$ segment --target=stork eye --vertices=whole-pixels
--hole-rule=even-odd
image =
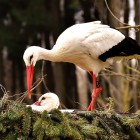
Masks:
[[[31,55],[30,58],[30,63],[33,57],[33,55]]]
[[[45,97],[43,97],[42,100],[45,100]]]

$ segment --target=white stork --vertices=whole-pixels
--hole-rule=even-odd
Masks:
[[[135,40],[132,39],[128,37],[126,37],[120,32],[119,31],[109,27],[108,25],[104,25],[99,21],[94,21],[96,22],[91,22],[79,24],[74,25],[65,30],[58,38],[55,45],[54,45],[53,49],[49,50],[36,46],[32,46],[26,49],[26,50],[23,57],[26,65],[27,67],[27,82],[28,94],[31,98],[30,88],[31,89],[33,79],[34,67],[37,61],[41,59],[47,60],[55,62],[69,62],[74,64],[89,72],[91,75],[93,79],[93,85],[92,100],[88,108],[88,110],[93,110],[97,98],[99,94],[102,90],[102,86],[97,86],[96,78],[101,70],[107,67],[115,61],[124,58],[129,58],[127,59],[135,58],[139,58],[140,52],[140,47]]]
[[[37,100],[34,104],[30,105],[26,105],[29,106],[33,109],[32,110],[40,112],[41,112],[45,111],[43,110],[50,111],[54,109],[57,109],[58,108],[60,104],[58,96],[56,94],[48,92],[48,93],[43,94],[38,100],[38,102]]]

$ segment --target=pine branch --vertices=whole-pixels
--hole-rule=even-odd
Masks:
[[[62,113],[58,110],[54,110],[50,112],[45,111],[41,114],[37,112],[32,111],[30,107],[27,107],[23,104],[21,104],[11,100],[7,100],[3,101],[0,112],[0,129],[1,139],[5,140],[10,139],[15,140],[19,139],[32,140],[46,140],[51,139],[55,140],[66,139],[78,140],[93,139],[98,140],[102,139],[103,140],[109,139],[120,140],[120,139],[127,140],[135,139],[136,140],[140,139],[140,111],[135,112],[137,113],[131,114],[126,113],[120,114],[122,113],[116,113],[113,108],[113,100],[109,98],[109,104],[108,109],[100,111],[96,110],[92,112],[86,111],[76,111],[72,114],[68,113]]]

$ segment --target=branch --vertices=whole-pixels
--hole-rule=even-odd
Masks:
[[[44,69],[45,65],[45,61],[43,61],[42,64],[41,76],[44,77]],[[45,88],[47,92],[50,91],[48,87],[46,86],[45,79],[43,77],[43,83]]]
[[[55,139],[60,140],[60,139],[83,140],[89,139],[102,140],[108,140],[106,139],[119,140],[123,139],[126,140],[134,139],[136,140],[140,139],[140,110],[133,114],[125,113],[116,113],[113,109],[111,105],[109,106],[108,110],[98,111],[99,110],[89,111],[78,111],[76,110],[72,113],[63,113],[58,110],[53,110],[50,112],[45,111],[42,113],[32,111],[31,107],[27,107],[22,104],[16,104],[15,106],[15,101],[10,100],[6,101],[6,100],[0,108],[0,131],[2,139],[6,140],[11,139],[15,140],[18,139],[30,139],[32,140],[37,139],[41,140],[46,139],[50,139],[54,140]]]
[[[109,7],[108,2],[107,4],[107,0],[105,0],[105,3],[107,8],[112,16],[120,23],[126,26],[121,27],[117,27],[115,28],[119,30],[126,29],[133,28],[138,32],[140,29],[139,30],[140,26],[140,25],[133,26],[126,23],[120,21],[120,18],[119,20],[111,10]]]

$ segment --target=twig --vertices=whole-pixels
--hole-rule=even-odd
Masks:
[[[130,111],[134,106],[133,104],[127,111],[123,112],[123,114],[124,114]]]
[[[117,74],[112,73],[108,74],[106,73],[102,73],[98,75],[101,76],[105,76],[103,75],[108,76],[119,76],[121,74],[117,73]],[[140,76],[135,74],[136,75],[132,74],[122,74],[127,77],[127,76],[132,77],[140,77]]]
[[[28,92],[27,91],[25,92],[24,93],[20,98],[18,98],[17,102],[20,102],[21,103],[25,98]],[[30,91],[32,91],[41,84],[42,80],[41,78],[40,80],[37,84],[37,85],[33,87]]]
[[[0,106],[2,106],[3,102],[3,101],[7,100],[9,96],[8,97],[8,92],[6,90],[3,85],[0,84],[0,87],[2,91],[4,94],[2,98],[1,97],[2,102],[0,102]]]
[[[137,31],[139,31],[140,25],[132,26],[126,23],[120,21],[114,14],[109,7],[108,2],[107,4],[107,0],[105,0],[105,3],[107,8],[112,16],[120,23],[126,26],[122,27],[118,27],[115,29],[121,30],[119,29],[124,29],[133,28]]]
[[[132,71],[137,73],[140,74],[140,70],[139,72],[138,70],[131,67],[127,65],[125,65],[128,69],[132,70]]]
[[[37,83],[39,83],[40,80],[41,82],[41,78],[39,78],[33,83],[33,87],[35,88],[33,88],[29,91],[33,91],[36,87],[34,87]],[[9,96],[9,98],[10,98],[23,94],[27,93],[27,91],[20,93],[12,95],[13,96]],[[44,77],[46,76],[45,74]],[[37,84],[37,86],[38,86],[38,85]]]
[[[121,92],[118,88],[114,87],[116,86],[112,84],[109,79],[105,76],[104,75],[104,79],[109,83],[110,83],[110,88],[111,86],[110,90],[112,90],[116,93],[120,93],[118,94],[121,95]],[[118,101],[115,97],[115,95],[111,92],[110,93],[112,98],[113,96],[114,102],[116,105],[121,107],[120,103]]]
[[[126,74],[119,73],[106,69],[106,71],[113,73],[115,75],[116,75],[126,78],[130,81],[132,80],[139,81],[140,83],[140,79],[135,78],[128,76],[124,75]]]
[[[30,91],[32,91],[38,87],[41,83],[43,80],[47,75],[42,76],[44,77],[38,79],[33,85],[33,86]],[[23,95],[17,99],[18,100],[16,101],[21,103],[25,98],[27,94],[27,91],[23,92]],[[18,95],[19,95],[19,94],[18,93]]]
[[[42,78],[44,76],[43,72],[44,74],[45,61],[42,61],[42,65],[41,74]],[[46,86],[44,78],[43,79],[43,83],[46,90],[46,91],[50,91],[48,87]]]
[[[32,91],[37,87],[40,85],[43,80],[47,75],[47,74],[43,76],[37,84],[38,85],[36,85],[30,90]]]
[[[136,28],[138,28],[136,29],[140,28],[140,25],[137,25],[133,26],[129,25],[127,26],[117,27],[115,28],[119,30],[123,29]]]
[[[0,84],[0,87],[3,93],[6,94],[7,94],[7,92],[3,85]]]
[[[61,102],[59,108],[62,109],[62,108],[65,109],[69,109],[62,103]]]
[[[86,107],[80,103],[78,102],[73,102],[79,105],[86,110],[87,110],[87,107]]]
[[[108,2],[107,4],[107,0],[105,0],[105,3],[107,8],[113,17],[120,23],[124,25],[126,25],[131,26],[129,24],[122,22],[116,17],[109,7]]]

